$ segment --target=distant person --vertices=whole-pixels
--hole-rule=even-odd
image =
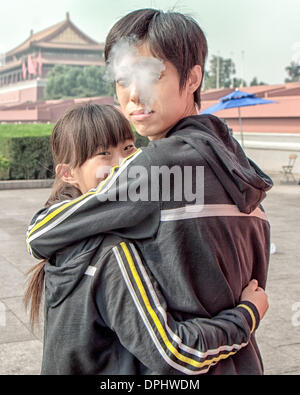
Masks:
[[[217,117],[210,115],[197,115],[200,107],[200,94],[207,48],[205,36],[196,22],[191,18],[175,12],[164,12],[152,9],[141,9],[133,12],[120,19],[112,28],[107,37],[105,48],[105,57],[115,82],[117,95],[122,111],[140,134],[149,138],[151,144],[137,152],[120,167],[115,167],[97,193],[84,195],[76,201],[63,202],[52,207],[40,210],[34,217],[28,230],[28,245],[33,255],[39,258],[47,258],[74,243],[93,236],[110,233],[134,240],[137,250],[141,251],[148,268],[158,283],[171,313],[180,321],[198,316],[210,318],[222,311],[237,305],[243,289],[251,278],[256,278],[260,287],[265,288],[270,251],[270,226],[261,204],[272,184],[271,179],[249,160],[236,140],[230,135],[226,126]],[[249,344],[240,352],[218,363],[209,370],[208,374],[263,374],[263,364],[253,333]],[[181,199],[176,199],[173,193],[180,183],[170,183],[170,200],[165,199],[163,195],[165,184],[161,178],[155,188],[151,188],[151,176],[155,168],[171,168],[178,167],[183,176]],[[159,192],[159,199],[124,199],[124,192],[138,191],[141,185],[148,185],[150,190]],[[197,193],[193,201],[185,197],[185,187],[191,180]],[[124,180],[124,173],[142,169],[137,177]],[[198,199],[202,188],[197,189],[201,179],[204,183],[204,200]],[[193,173],[184,178],[187,167],[192,168]],[[204,170],[204,176],[195,174],[199,168]]]

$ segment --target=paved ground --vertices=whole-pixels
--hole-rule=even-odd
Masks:
[[[266,374],[300,374],[300,224],[300,185],[282,185],[276,184],[263,204],[267,212],[272,226],[272,241],[276,246],[276,253],[271,256],[270,268],[267,289],[269,296],[270,308],[265,318],[261,323],[257,333],[257,337],[263,356]],[[35,261],[26,253],[24,237],[26,226],[32,215],[41,205],[49,194],[49,189],[35,189],[33,190],[10,190],[0,191],[0,374],[39,374],[40,370],[42,350],[42,328],[32,333],[29,326],[29,321],[23,307],[22,300],[25,284],[25,274]],[[293,311],[293,307],[299,310]]]

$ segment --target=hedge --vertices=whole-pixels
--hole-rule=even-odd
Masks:
[[[51,152],[49,143],[51,133],[53,128],[53,124],[0,124],[0,180],[12,179],[45,179],[53,177],[53,166]],[[137,134],[135,130],[134,131],[136,138],[136,147],[144,146],[148,144],[148,139]]]
[[[135,136],[135,146],[138,148],[143,146],[147,146],[149,142],[148,138],[145,137],[138,134],[133,125],[131,123],[131,126]]]
[[[8,177],[9,172],[10,162],[7,158],[0,154],[0,180],[3,179],[7,179]]]
[[[52,178],[53,172],[52,158],[49,145],[49,141],[53,126],[49,124],[2,124],[0,127],[0,154],[2,158],[1,162],[4,169],[0,172],[0,179],[41,179]],[[5,172],[5,161],[8,168]]]

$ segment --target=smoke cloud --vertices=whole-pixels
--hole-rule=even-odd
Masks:
[[[165,66],[162,60],[154,57],[148,57],[140,56],[137,48],[138,44],[138,40],[133,37],[119,39],[119,41],[112,47],[108,61],[106,76],[111,81],[116,81],[121,85],[127,88],[135,89],[139,97],[140,102],[143,104],[146,112],[150,112],[153,104],[156,98],[155,93],[155,84],[160,79],[161,73],[165,70]]]

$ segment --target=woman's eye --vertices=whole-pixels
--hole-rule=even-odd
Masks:
[[[125,151],[129,151],[135,148],[136,147],[132,144],[129,145],[124,148]]]
[[[107,151],[102,151],[104,152],[100,152],[96,155],[101,156],[106,156],[111,154]]]

